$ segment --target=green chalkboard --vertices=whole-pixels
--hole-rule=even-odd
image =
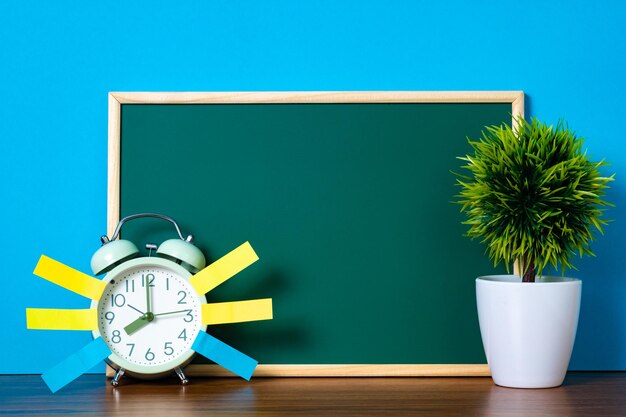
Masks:
[[[478,138],[483,126],[511,120],[512,103],[256,103],[168,104],[121,104],[119,216],[142,212],[160,212],[176,218],[185,233],[192,233],[210,262],[249,240],[260,260],[207,295],[208,302],[273,297],[275,320],[209,327],[208,332],[265,364],[485,364],[475,308],[474,277],[495,272],[479,242],[465,238],[459,206],[451,203],[457,190],[450,170],[459,169],[456,157],[470,151],[466,137]],[[141,245],[174,237],[170,225],[148,220],[127,224],[124,237]]]

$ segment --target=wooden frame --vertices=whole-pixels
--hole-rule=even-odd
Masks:
[[[110,92],[108,100],[108,180],[107,225],[108,236],[112,234],[119,221],[120,198],[120,146],[121,108],[122,104],[206,104],[245,103],[511,103],[513,120],[517,117],[524,115],[524,93],[520,91],[455,91],[433,92],[395,91],[391,92],[201,92]],[[445,376],[490,376],[488,365],[484,364],[390,364],[308,365],[304,364],[292,365],[262,365],[257,366],[256,377],[386,377]],[[191,376],[234,376],[231,373],[216,365],[191,365],[186,368],[186,373]],[[107,375],[112,377],[112,370],[107,366]]]

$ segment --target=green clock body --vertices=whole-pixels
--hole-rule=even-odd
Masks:
[[[123,262],[107,273],[103,280],[107,284],[104,293],[98,301],[93,301],[91,307],[97,309],[98,329],[93,331],[93,338],[101,337],[112,351],[106,362],[115,369],[124,368],[129,375],[141,378],[157,378],[172,372],[178,367],[182,367],[189,363],[194,355],[192,345],[199,332],[206,332],[206,325],[202,325],[202,313],[201,306],[206,303],[205,295],[199,296],[189,282],[190,272],[178,264],[168,259],[153,257],[140,257]]]

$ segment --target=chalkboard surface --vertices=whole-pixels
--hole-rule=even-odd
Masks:
[[[458,170],[460,162],[455,158],[470,151],[466,137],[479,138],[482,126],[511,121],[512,102],[478,103],[367,102],[166,104],[121,104],[119,139],[119,217],[141,212],[160,212],[176,218],[184,232],[193,234],[210,263],[246,241],[250,241],[261,260],[206,295],[209,302],[272,297],[274,302],[274,320],[209,327],[208,332],[265,364],[486,364],[475,310],[474,277],[495,272],[479,242],[465,238],[459,206],[451,203],[457,191],[451,170]],[[148,220],[125,225],[124,237],[141,245],[174,237],[169,225]]]

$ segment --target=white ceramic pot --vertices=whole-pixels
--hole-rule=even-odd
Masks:
[[[476,291],[478,312],[481,334],[487,360],[495,383],[502,386],[520,388],[545,388],[558,386],[562,384],[568,367],[575,339],[579,315],[582,283],[578,279],[555,277],[537,277],[536,283],[522,283],[519,277],[512,275],[495,275],[476,278]]]

